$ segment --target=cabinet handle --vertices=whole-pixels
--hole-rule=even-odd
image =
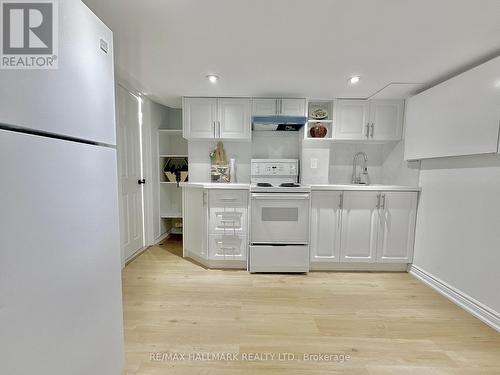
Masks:
[[[339,199],[339,209],[343,209],[344,197],[343,193],[341,193]]]
[[[381,207],[384,211],[386,207],[386,195],[384,194],[382,194],[382,207]]]
[[[221,136],[221,123],[222,122],[218,121],[218,129],[219,139]]]
[[[370,125],[369,121],[366,125],[366,137],[369,138],[370,130]]]
[[[218,198],[222,201],[234,201],[238,199],[234,197],[225,197],[227,198],[222,197],[220,198]]]
[[[378,194],[377,197],[377,203],[376,208],[379,209],[380,209],[381,205],[381,194]]]
[[[374,136],[374,127],[375,123],[372,123],[371,126],[371,138],[375,137]]]
[[[213,121],[213,135],[215,139],[216,137],[216,123],[217,122]]]

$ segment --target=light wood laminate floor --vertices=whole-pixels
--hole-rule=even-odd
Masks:
[[[152,247],[126,267],[123,273],[126,363],[126,374],[215,374],[282,374],[459,375],[500,375],[500,334],[473,317],[406,273],[313,272],[307,275],[254,275],[238,270],[208,270],[180,257],[181,241],[168,241],[162,246]],[[238,353],[240,361],[211,361],[181,360],[179,352],[187,356],[199,352]],[[346,362],[327,361],[303,361],[304,353],[346,354],[351,358]],[[240,359],[253,353],[274,353],[275,360],[266,360],[262,354],[259,362]],[[294,353],[295,359],[287,361],[277,360],[280,353]],[[166,352],[177,353],[177,361],[167,357]],[[155,360],[151,360],[151,353],[158,353]]]

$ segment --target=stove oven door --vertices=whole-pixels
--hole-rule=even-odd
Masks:
[[[251,198],[251,242],[254,244],[308,244],[309,240],[309,193],[252,193]]]

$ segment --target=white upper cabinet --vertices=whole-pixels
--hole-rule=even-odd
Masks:
[[[251,140],[251,99],[245,98],[183,98],[183,136],[187,139],[218,139]]]
[[[368,119],[369,117],[369,105],[367,100],[349,100],[336,100],[335,103],[334,138],[344,140],[364,140],[368,139],[369,123]]]
[[[218,101],[218,138],[229,139],[250,139],[251,135],[251,99],[229,98],[220,98]]]
[[[385,192],[381,194],[380,223],[381,233],[379,240],[377,251],[377,261],[385,263],[411,263],[413,258],[413,252],[417,198],[418,194],[415,192]]]
[[[375,262],[379,228],[380,223],[379,216],[379,193],[363,191],[361,192],[345,191],[344,195],[342,223],[342,229],[341,262]]]
[[[187,139],[198,139],[215,138],[217,115],[217,98],[183,98],[183,136]]]
[[[404,102],[401,100],[370,100],[370,131],[369,138],[375,140],[383,140],[387,141],[394,140],[400,140],[402,135],[402,130],[404,106]]]
[[[310,262],[339,262],[340,253],[341,223],[343,191],[316,191],[311,194],[311,235]]]
[[[254,98],[253,101],[252,115],[255,116],[283,115],[292,116],[305,116],[306,112],[306,100],[299,98],[282,98],[284,99],[276,98]]]
[[[400,100],[358,100],[343,99],[335,101],[334,139],[344,140],[385,141],[396,141],[401,139],[404,107],[404,101]]]
[[[279,114],[283,115],[294,116],[305,116],[306,108],[306,99],[284,99],[280,99],[280,103]]]
[[[254,98],[253,101],[252,116],[261,116],[274,115],[278,114],[278,99],[272,98]]]

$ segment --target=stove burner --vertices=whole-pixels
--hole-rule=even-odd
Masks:
[[[257,186],[260,187],[272,187],[272,184],[268,183],[257,183]]]
[[[284,183],[280,184],[280,187],[300,187],[300,185],[295,183]]]

